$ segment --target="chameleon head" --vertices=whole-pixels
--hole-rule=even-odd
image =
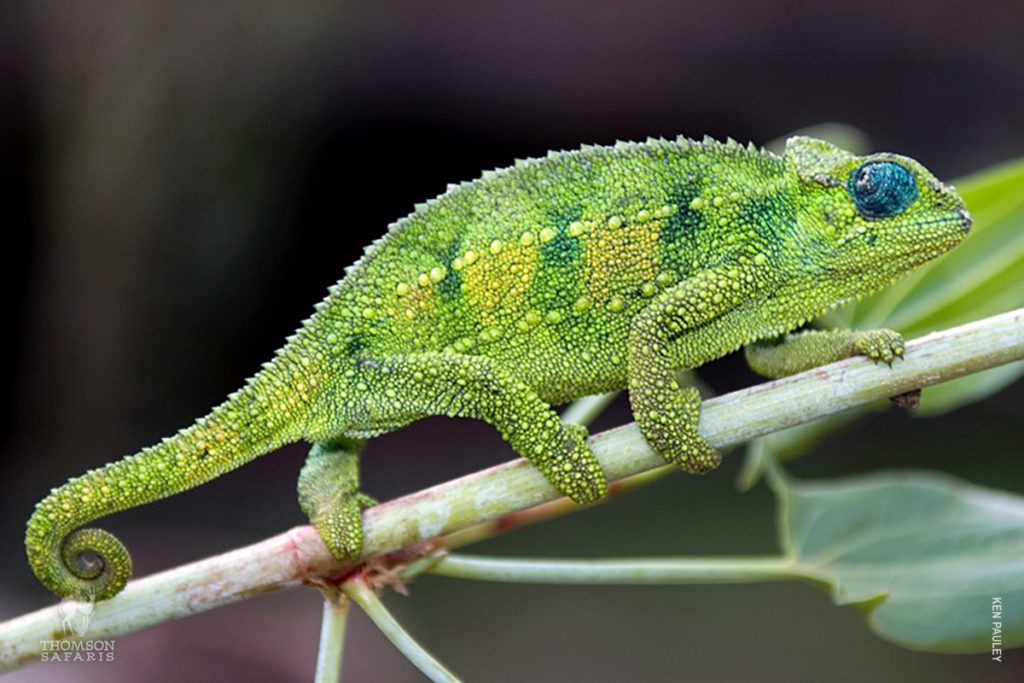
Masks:
[[[787,142],[786,156],[799,178],[797,229],[815,253],[816,275],[823,280],[838,280],[853,285],[853,291],[840,292],[843,297],[862,294],[887,284],[917,266],[953,248],[967,235],[973,223],[963,201],[950,186],[944,185],[917,161],[897,154],[881,153],[858,157],[819,140],[795,136]]]

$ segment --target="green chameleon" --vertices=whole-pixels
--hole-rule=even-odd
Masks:
[[[359,491],[358,459],[363,440],[429,415],[467,416],[488,421],[563,494],[580,504],[596,501],[606,493],[606,475],[587,444],[585,428],[563,423],[550,405],[627,386],[636,423],[653,450],[688,473],[705,473],[719,465],[720,456],[698,434],[699,394],[677,384],[676,374],[749,344],[747,356],[755,371],[776,377],[857,354],[890,363],[903,352],[901,336],[889,330],[786,333],[853,297],[870,292],[957,245],[970,229],[971,219],[958,195],[912,159],[888,153],[857,157],[820,140],[794,136],[781,156],[731,141],[654,140],[548,154],[454,187],[398,222],[363,255],[268,364],[206,417],[158,444],[69,481],[38,504],[25,533],[28,558],[40,581],[60,596],[108,598],[122,590],[131,574],[131,559],[123,544],[105,530],[77,528],[99,517],[168,496],[201,484],[289,442],[305,439],[315,444],[299,477],[299,502],[336,558],[357,558],[362,547],[362,509],[373,501]]]

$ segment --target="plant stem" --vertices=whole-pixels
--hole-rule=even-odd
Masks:
[[[407,633],[388,611],[378,597],[361,576],[346,582],[343,586],[344,593],[360,606],[383,633],[405,656],[431,680],[437,682],[455,682],[459,680]]]
[[[580,398],[568,406],[561,415],[562,422],[587,426],[598,415],[617,397],[620,392],[614,391],[608,393]]]
[[[802,574],[787,557],[705,558],[695,559],[686,558],[574,560],[555,560],[518,558],[508,559],[467,555],[451,555],[438,561],[429,571],[435,574],[456,578],[519,583],[598,584],[630,584],[733,583],[802,578]]]
[[[324,597],[323,612],[317,661],[314,683],[336,683],[340,680],[347,620],[351,603],[348,597],[331,588],[321,588]]]

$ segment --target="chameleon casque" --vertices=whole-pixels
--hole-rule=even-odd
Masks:
[[[211,413],[159,444],[70,480],[39,503],[26,528],[29,563],[42,583],[60,596],[110,598],[123,588],[131,574],[131,558],[123,545],[107,531],[78,528],[99,517],[177,493],[210,480],[284,444],[305,438],[314,444],[299,478],[299,501],[335,557],[356,558],[362,550],[362,509],[373,502],[359,491],[358,461],[363,440],[429,415],[468,416],[488,421],[562,493],[583,504],[603,497],[607,481],[581,427],[562,423],[550,404],[627,386],[635,420],[650,446],[670,463],[695,474],[712,470],[721,458],[697,433],[700,399],[696,389],[678,386],[675,374],[747,345],[750,364],[760,373],[776,377],[857,354],[889,363],[904,350],[895,331],[816,331],[782,337],[832,307],[885,285],[909,270],[959,244],[972,221],[958,195],[911,158],[885,153],[857,157],[820,140],[794,136],[782,156],[731,141],[652,140],[554,153],[488,173],[419,206],[366,251],[271,361]]]

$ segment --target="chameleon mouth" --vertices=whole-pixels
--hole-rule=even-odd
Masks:
[[[961,226],[964,233],[965,234],[969,233],[971,229],[973,224],[973,220],[971,215],[964,207],[958,211],[962,225]]]
[[[913,227],[919,227],[949,225],[954,223],[958,224],[964,234],[969,233],[973,224],[973,220],[969,212],[965,209],[958,209],[955,216],[948,216],[912,223]]]

